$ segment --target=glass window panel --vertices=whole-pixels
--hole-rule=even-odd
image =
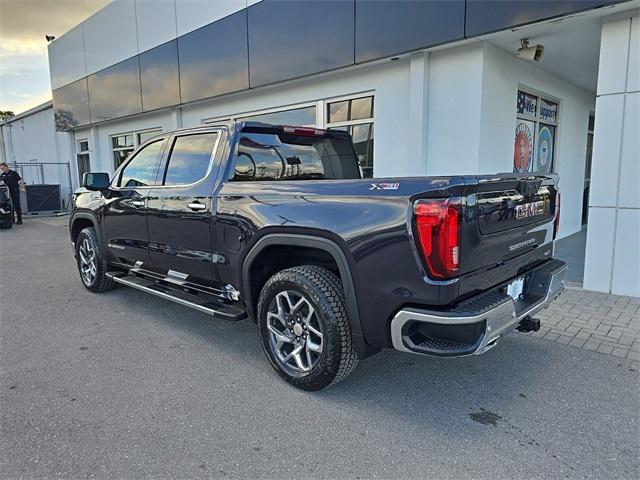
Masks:
[[[355,0],[355,14],[355,54],[357,63],[419,49],[463,38],[464,34],[465,0],[434,1],[430,0]],[[497,1],[498,5],[511,2]]]
[[[365,178],[371,178],[373,175],[373,123],[368,124],[354,125],[351,128],[351,134],[358,161]]]
[[[159,162],[159,155],[162,145],[162,139],[150,144],[139,150],[129,163],[125,166],[121,174],[119,185],[121,187],[138,187],[155,185],[155,181]],[[114,152],[115,155],[121,152]]]
[[[249,87],[248,71],[247,26],[246,9],[236,13],[179,37],[178,44],[181,102],[187,102],[246,89]]]
[[[359,174],[351,145],[345,140],[323,137],[300,136],[289,134],[282,134],[254,133],[244,132],[239,142],[236,165],[232,181],[257,181],[358,178]]]
[[[84,78],[54,90],[52,94],[53,98],[55,125],[57,131],[67,131],[75,127],[82,125],[88,125],[90,122],[90,117],[87,84],[87,79]]]
[[[78,154],[77,157],[78,173],[78,177],[81,183],[84,175],[84,173],[90,172],[90,163],[89,154]]]
[[[539,117],[541,120],[549,122],[557,122],[558,104],[541,98],[540,100]]]
[[[138,60],[136,56],[109,67],[88,77],[89,102],[92,122],[97,122],[142,112],[140,73]]]
[[[89,149],[88,145],[88,141],[80,141],[79,144],[79,151],[84,152],[88,151]]]
[[[328,123],[333,123],[345,121],[349,120],[349,111],[350,103],[347,99],[346,101],[335,102],[329,103],[328,108]]]
[[[177,47],[177,41],[174,40],[139,54],[143,112],[169,106],[180,104],[179,81]]]
[[[114,168],[116,169],[121,166],[131,153],[132,153],[133,149],[125,149],[121,150],[118,150],[113,152],[114,158]]]
[[[537,133],[535,151],[535,164],[532,170],[536,173],[548,173],[552,172],[554,153],[555,131],[555,126],[539,123]]]
[[[517,99],[517,113],[521,115],[535,116],[537,107],[537,97],[518,90]]]
[[[154,131],[138,133],[138,144],[142,144],[146,142],[148,140],[158,135],[161,131],[160,130],[156,130]]]
[[[218,133],[207,133],[203,134],[180,136],[175,139],[168,163],[167,170],[165,176],[164,185],[186,185],[194,183],[204,178],[208,171]]]
[[[353,1],[332,0],[309,0],[305,1],[265,1],[257,3],[247,9],[250,28],[248,37],[250,57],[249,63],[251,87],[273,83],[279,81],[334,69],[354,64],[354,8]],[[234,44],[225,40],[221,44]]]
[[[119,148],[134,147],[133,137],[132,133],[127,135],[123,135],[112,137],[113,148]]]
[[[261,114],[237,118],[238,121],[251,121],[267,123],[278,125],[283,125],[302,126],[315,125],[316,121],[316,107],[313,106],[299,108],[277,112]]]
[[[351,105],[350,120],[368,119],[373,117],[373,97],[365,97],[351,100],[352,104]]]

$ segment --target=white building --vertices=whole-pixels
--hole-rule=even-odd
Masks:
[[[580,232],[588,218],[584,288],[640,297],[640,157],[638,116],[640,111],[640,21],[638,1],[483,2],[479,0],[423,1],[375,1],[191,0],[148,1],[117,0],[50,44],[49,54],[54,106],[59,130],[65,130],[77,160],[73,174],[74,183],[84,170],[112,172],[135,146],[154,133],[223,119],[252,117],[285,124],[303,124],[326,128],[348,128],[352,133],[364,169],[378,177],[497,173],[521,170],[558,172],[562,181],[561,238]],[[545,48],[541,61],[530,61],[516,56],[524,38]]]

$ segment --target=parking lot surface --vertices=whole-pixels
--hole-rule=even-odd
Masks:
[[[280,380],[263,357],[253,322],[229,323],[123,287],[104,294],[91,294],[81,286],[69,245],[65,217],[48,219],[28,219],[23,226],[0,232],[0,285],[2,296],[0,335],[0,478],[141,478],[145,477],[292,478],[638,478],[639,474],[639,362],[522,334],[512,334],[485,355],[453,360],[433,359],[388,350],[364,361],[346,381],[317,394],[298,391]]]

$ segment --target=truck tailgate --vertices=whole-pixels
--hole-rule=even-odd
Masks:
[[[553,241],[554,233],[554,223],[557,207],[557,175],[524,176],[501,174],[496,176],[485,176],[477,177],[477,190],[466,198],[467,208],[463,229],[461,249],[461,275],[481,270],[493,269],[492,276],[496,282],[508,279],[499,273],[500,267],[516,260],[520,257],[537,259],[538,255],[532,252]],[[508,268],[503,270],[505,276],[511,274],[512,269]]]

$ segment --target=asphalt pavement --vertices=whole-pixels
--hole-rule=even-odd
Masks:
[[[238,323],[225,322],[122,286],[105,294],[92,294],[82,287],[69,245],[65,218],[27,219],[24,225],[0,233],[0,419],[0,478],[340,478],[488,478],[639,478],[639,363],[522,334],[511,335],[484,356],[447,360],[422,357],[388,350],[364,361],[347,380],[323,392],[300,392],[279,379],[262,354],[254,323],[246,320]]]

